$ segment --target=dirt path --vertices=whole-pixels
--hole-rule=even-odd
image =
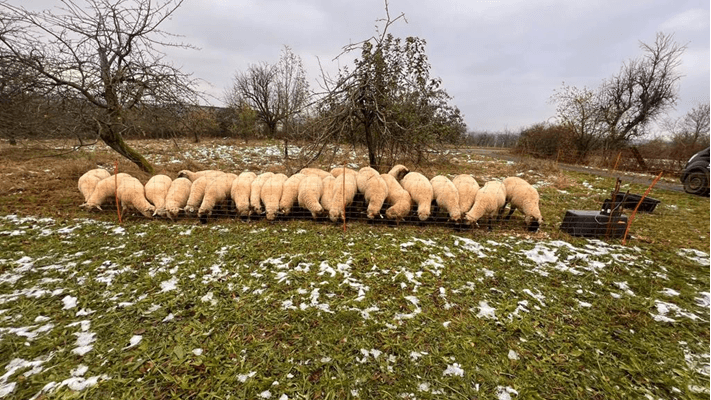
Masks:
[[[585,166],[559,163],[559,168],[564,170],[578,172],[587,173],[599,176],[614,178],[618,177],[625,182],[629,182],[646,186],[650,185],[654,178],[654,176],[622,171],[617,171],[613,172],[609,171]],[[461,151],[487,156],[493,158],[517,162],[523,157],[513,154],[506,149],[476,148],[470,148],[468,149],[461,149]],[[680,182],[675,183],[669,181],[661,180],[655,186],[655,188],[680,192],[683,192],[683,187]]]

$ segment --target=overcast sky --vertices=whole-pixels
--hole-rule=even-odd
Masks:
[[[676,41],[687,46],[681,65],[680,100],[672,116],[682,116],[697,103],[710,101],[709,0],[507,0],[495,1],[459,0],[390,0],[389,8],[392,18],[404,12],[407,22],[398,21],[389,31],[399,37],[416,36],[426,40],[432,76],[441,78],[445,89],[462,112],[470,130],[513,131],[555,117],[555,106],[549,103],[551,94],[564,83],[580,87],[597,88],[602,80],[618,72],[624,61],[641,55],[640,41],[653,44],[656,32],[674,33]],[[182,39],[201,50],[169,50],[169,59],[196,78],[204,80],[203,89],[216,97],[215,104],[219,104],[225,90],[230,86],[236,71],[244,71],[252,64],[277,61],[285,44],[304,61],[311,89],[318,89],[318,59],[327,70],[335,74],[339,62],[333,60],[347,44],[374,36],[376,20],[385,16],[383,0],[186,0],[173,17],[161,27],[168,32],[183,35]],[[9,0],[33,6],[59,3],[45,0]],[[343,55],[339,64],[350,63],[358,54]]]

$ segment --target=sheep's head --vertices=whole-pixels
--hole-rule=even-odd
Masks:
[[[389,172],[389,174],[395,177],[397,181],[399,181],[403,179],[406,174],[410,172],[410,170],[406,167],[404,165],[398,164],[393,167]]]
[[[155,206],[151,205],[149,205],[144,209],[140,210],[140,213],[144,216],[148,218],[152,218],[155,214],[156,211]]]
[[[88,211],[96,210],[100,211],[103,211],[99,204],[94,204],[84,203],[79,206],[79,207],[84,209]]]
[[[188,178],[189,180],[189,175],[193,172],[189,170],[180,170],[178,174],[178,178]]]

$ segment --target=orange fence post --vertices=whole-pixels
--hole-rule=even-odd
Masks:
[[[624,245],[626,245],[626,240],[630,226],[641,204],[647,195],[660,179],[664,171],[661,171],[657,177],[653,180],[651,184],[640,199],[629,219],[623,236],[622,243]]]
[[[621,150],[618,154],[615,164],[612,171],[616,171],[617,168],[621,157],[621,152],[622,154]]]
[[[118,161],[115,161],[115,198],[119,223],[120,224],[122,224],[122,219],[119,201],[118,196]]]

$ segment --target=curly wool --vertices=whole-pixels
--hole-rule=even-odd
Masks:
[[[430,217],[431,211],[431,205],[434,195],[432,186],[429,180],[423,175],[417,172],[408,172],[400,182],[403,188],[410,194],[412,199],[417,205],[417,213],[420,221],[425,221]]]
[[[182,209],[186,206],[191,190],[192,182],[187,178],[182,177],[173,180],[167,193],[165,200],[164,208],[156,210],[156,215],[168,217],[169,219],[174,220]]]
[[[478,222],[478,220],[485,216],[489,218],[496,218],[506,202],[506,188],[502,182],[494,181],[488,181],[478,192],[475,201],[471,209],[465,214],[465,218],[468,224],[473,224]]]
[[[517,208],[524,214],[524,222],[529,226],[529,230],[536,231],[543,220],[540,210],[539,204],[540,198],[536,189],[523,179],[516,177],[510,177],[503,180],[506,190],[506,203],[510,203],[511,206],[509,214],[505,217],[508,219]]]
[[[458,190],[452,181],[444,175],[439,175],[434,177],[430,180],[433,190],[433,196],[438,207],[446,211],[452,221],[457,222],[461,220],[461,213]]]

